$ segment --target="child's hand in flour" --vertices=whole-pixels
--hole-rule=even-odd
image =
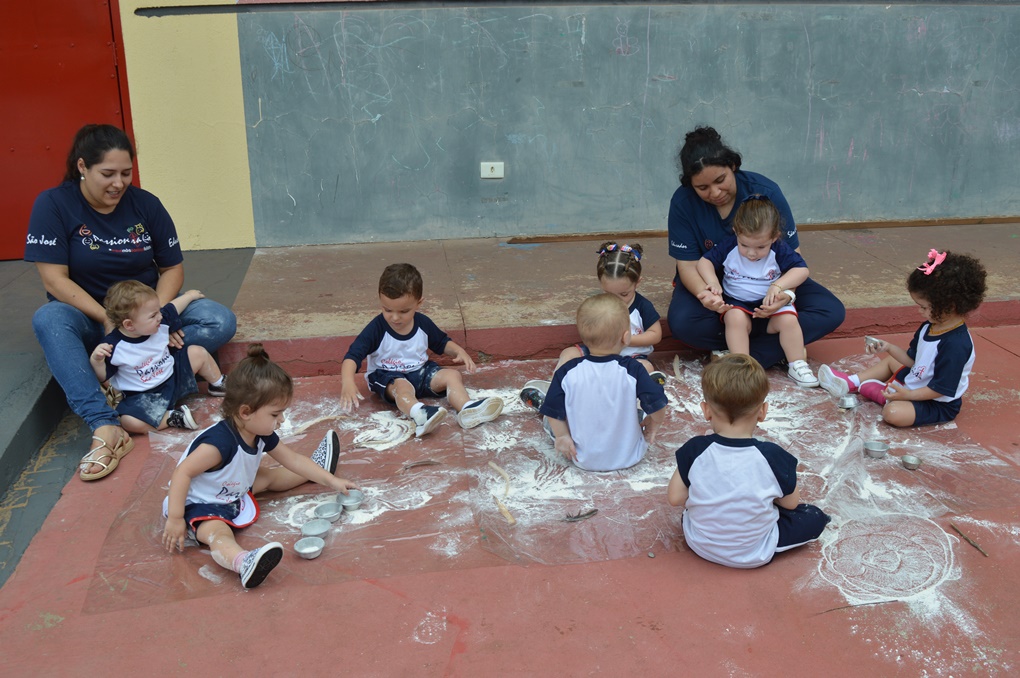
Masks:
[[[341,409],[345,412],[351,412],[359,407],[363,397],[358,390],[356,384],[345,382],[342,387],[340,402]]]

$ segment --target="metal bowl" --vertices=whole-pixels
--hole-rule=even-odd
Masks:
[[[920,458],[912,455],[905,455],[901,457],[901,462],[904,467],[909,470],[916,470],[920,466],[922,462]]]
[[[331,524],[328,520],[319,518],[306,522],[301,529],[302,535],[306,537],[321,537],[329,531]]]
[[[364,500],[364,494],[360,490],[352,489],[345,494],[339,494],[338,499],[339,503],[342,504],[344,510],[349,511],[358,509]]]
[[[845,409],[850,409],[856,406],[857,400],[854,396],[850,395],[845,395],[840,397],[838,401],[838,407]]]
[[[877,459],[884,458],[887,454],[889,449],[889,445],[881,441],[865,441],[864,446],[865,452],[869,457]]]
[[[340,504],[335,502],[328,502],[315,507],[314,514],[317,519],[324,519],[332,523],[337,521],[340,517],[344,507]]]
[[[325,542],[322,538],[316,537],[306,537],[297,541],[294,545],[294,549],[301,558],[308,559],[313,559],[319,556],[322,552],[324,548]]]

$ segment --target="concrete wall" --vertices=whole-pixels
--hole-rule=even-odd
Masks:
[[[145,183],[166,201],[190,249],[650,229],[664,229],[668,200],[677,183],[673,155],[682,134],[700,122],[714,125],[745,156],[745,168],[761,172],[782,184],[800,224],[1020,215],[1020,162],[1020,11],[1016,4],[721,4],[513,5],[435,8],[370,2],[294,12],[256,4],[207,14],[188,9],[132,12],[139,2],[121,4],[136,133],[145,161]],[[480,179],[480,163],[504,162],[505,179]]]

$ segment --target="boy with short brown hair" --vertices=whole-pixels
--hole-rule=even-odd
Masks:
[[[709,561],[736,568],[755,568],[770,562],[774,554],[816,540],[831,518],[815,506],[801,503],[796,473],[797,459],[777,444],[756,440],[753,435],[756,425],[766,417],[769,386],[766,374],[758,362],[748,355],[730,354],[708,364],[701,375],[704,398],[701,407],[715,434],[693,437],[676,452],[677,468],[669,482],[666,498],[672,506],[684,506],[683,527],[686,542],[696,554]]]

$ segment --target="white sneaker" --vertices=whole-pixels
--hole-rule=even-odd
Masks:
[[[519,396],[521,401],[527,406],[536,410],[540,410],[551,382],[546,380],[529,380],[524,386]]]
[[[789,363],[788,370],[788,374],[799,386],[806,387],[819,387],[819,381],[811,371],[806,361],[802,360],[796,360]]]
[[[841,397],[849,393],[849,384],[845,379],[838,377],[828,365],[822,365],[819,370],[818,375],[819,385],[834,397]]]
[[[711,358],[714,360],[725,356],[731,353],[728,349],[724,349],[720,350],[713,350],[711,353]]]
[[[503,400],[498,397],[488,397],[488,398],[472,400],[465,404],[457,416],[458,421],[462,428],[469,429],[480,424],[496,419],[502,411],[504,406]]]

